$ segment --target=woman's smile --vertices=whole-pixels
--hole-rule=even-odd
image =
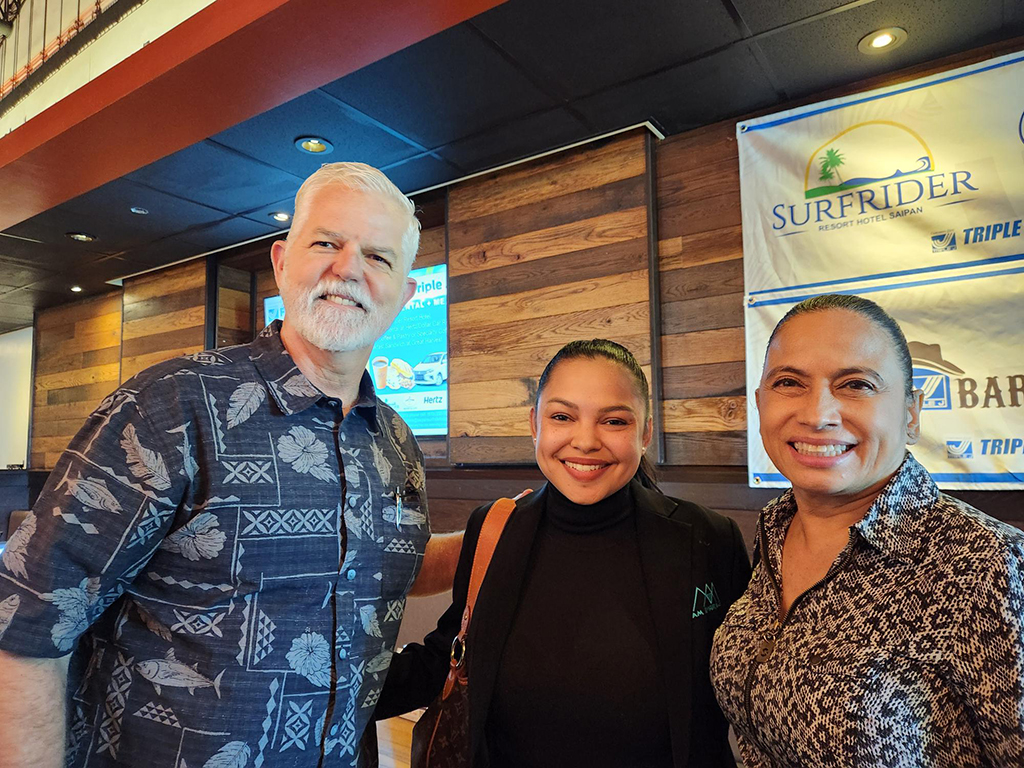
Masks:
[[[819,439],[808,438],[789,441],[788,446],[794,454],[794,460],[805,466],[825,468],[835,466],[851,456],[852,451],[855,447],[855,443],[849,442],[823,441]]]
[[[559,459],[570,475],[579,482],[587,482],[595,480],[604,474],[605,470],[613,465],[609,462],[594,459],[582,458],[575,458],[571,459]]]

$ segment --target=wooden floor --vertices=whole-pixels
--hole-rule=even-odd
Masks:
[[[416,712],[382,721],[377,723],[377,728],[379,751],[379,768],[409,768],[412,732],[413,726],[420,713]]]

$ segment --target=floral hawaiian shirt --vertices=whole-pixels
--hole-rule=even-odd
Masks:
[[[73,654],[69,676],[69,766],[145,766],[149,768],[241,768],[245,766],[374,766],[377,757],[360,744],[388,669],[409,588],[418,571],[429,533],[422,456],[405,422],[375,396],[369,376],[363,376],[359,400],[344,418],[341,404],[321,394],[298,369],[282,345],[276,322],[249,345],[201,353],[161,363],[133,377],[101,403],[60,459],[34,509],[7,544],[0,569],[0,649],[33,658]]]

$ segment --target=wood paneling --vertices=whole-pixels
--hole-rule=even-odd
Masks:
[[[199,351],[204,348],[205,330],[206,262],[200,258],[174,267],[126,280],[123,286],[124,319],[122,332],[124,341],[121,356],[121,382],[126,380],[147,367],[174,357]]]
[[[600,216],[544,229],[516,234],[482,244],[458,245],[453,233],[449,257],[449,269],[453,276],[558,256],[564,254],[621,242],[646,236],[647,217],[646,208],[635,208],[624,211],[612,211]]]
[[[662,337],[663,365],[667,373],[669,368],[698,364],[717,363],[735,361],[743,361],[745,357],[743,327],[735,328],[717,329],[680,334]]]
[[[250,287],[251,272],[223,265],[218,267],[217,312],[217,348],[245,343],[252,340],[252,316],[253,310]]]
[[[525,346],[520,348],[503,350],[500,354],[488,355],[486,361],[477,360],[474,356],[450,358],[450,379],[453,389],[458,383],[471,382],[497,382],[502,380],[519,378],[526,372],[537,372],[530,374],[530,378],[535,381],[546,364],[565,342],[556,342],[535,346]],[[650,336],[645,328],[642,334],[632,335],[614,334],[614,340],[626,347],[645,365],[650,359]]]
[[[449,389],[450,397],[458,401],[463,410],[478,410],[488,408],[512,408],[532,405],[536,392],[536,380],[532,378],[521,378],[519,379],[506,379],[498,381],[474,381],[451,385]]]
[[[416,259],[412,268],[416,269],[443,264],[447,263],[447,245],[444,225],[421,230],[420,243]]]
[[[576,280],[580,274],[585,273],[595,278],[599,278],[637,270],[646,269],[648,261],[646,243],[644,239],[637,238],[608,245],[600,246],[562,255],[557,259],[549,259],[459,275],[451,278],[451,289],[470,300],[560,285]]]
[[[640,303],[574,311],[508,324],[500,322],[500,316],[494,316],[491,323],[464,329],[450,339],[450,352],[452,357],[475,355],[490,356],[501,350],[523,349],[529,347],[547,347],[552,344],[559,347],[575,339],[592,338],[610,338],[614,340],[624,336],[635,336],[647,329],[649,321],[649,305],[646,300]],[[571,305],[561,304],[560,308],[587,306],[586,296],[580,296]],[[477,364],[486,366],[486,361],[478,359]],[[454,319],[456,308],[453,304],[451,312]],[[641,363],[650,362],[642,358]]]
[[[665,454],[666,463],[680,465],[744,465],[746,461],[746,421],[743,318],[742,236],[740,222],[738,161],[734,123],[730,121],[669,139],[656,148],[660,286],[661,295]]]
[[[742,235],[740,225],[738,161],[734,123],[730,121],[666,140],[656,148],[660,286],[662,306],[662,351],[666,461],[673,464],[710,464],[743,465],[746,461],[745,430],[746,425],[744,367]]]
[[[663,401],[664,428],[665,432],[728,432],[746,428],[746,397],[706,397],[681,400],[667,400]]]
[[[745,392],[745,364],[741,361],[734,362],[716,363],[668,368],[663,370],[663,392],[665,399],[686,399],[706,397],[741,395]]]
[[[577,280],[554,286],[462,302],[457,313],[451,318],[451,332],[461,337],[463,331],[480,327],[499,319],[502,325],[547,317],[564,317],[566,308],[581,305],[580,299],[585,299],[585,306],[596,309],[603,309],[644,302],[648,300],[648,276],[646,268],[632,272],[621,273],[585,280]]]
[[[645,193],[647,166],[644,135],[640,131],[472,180],[449,190],[450,454],[453,464],[532,463],[533,453],[529,432],[529,412],[539,375],[554,353],[569,340],[600,337],[619,341],[631,349],[644,366],[650,363],[650,299],[647,251],[648,215]]]
[[[453,242],[458,237],[457,228],[459,223],[501,212],[524,207],[539,202],[567,196],[580,191],[599,187],[644,175],[646,164],[641,141],[637,150],[622,152],[623,140],[618,139],[595,146],[591,145],[580,150],[561,153],[476,179],[467,184],[452,188],[449,203],[449,218]],[[637,140],[637,134],[631,134],[629,140]]]
[[[120,290],[98,297],[40,311],[35,319],[35,364],[30,466],[35,469],[50,469],[86,418],[106,395],[116,388],[119,382],[122,308]]]

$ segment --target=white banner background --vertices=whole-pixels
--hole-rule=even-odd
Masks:
[[[1024,56],[1018,53],[909,83],[755,119],[738,125],[746,300],[745,317],[748,406],[749,484],[760,487],[787,487],[761,446],[753,393],[759,381],[768,336],[780,318],[800,299],[825,293],[853,293],[875,300],[897,319],[911,344],[916,385],[926,391],[922,441],[912,450],[942,488],[1014,490],[1024,486]]]

